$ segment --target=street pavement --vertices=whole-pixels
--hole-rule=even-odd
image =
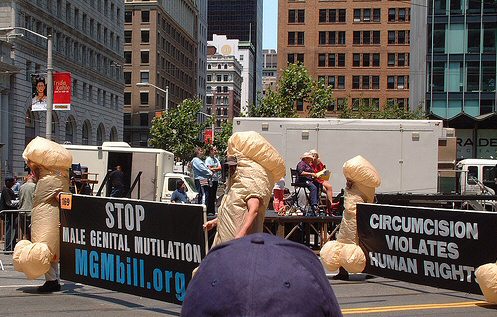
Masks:
[[[0,254],[5,270],[0,272],[0,316],[28,316],[32,317],[59,316],[96,316],[100,317],[121,316],[180,316],[181,306],[173,304],[75,283],[68,281],[62,281],[63,285],[61,292],[50,294],[36,294],[36,286],[43,284],[44,279],[27,280],[23,274],[14,271],[11,256]],[[364,274],[351,275],[351,281],[343,281],[331,279],[334,274],[327,271],[332,286],[335,292],[344,315],[380,317],[385,316],[397,317],[403,316],[482,317],[497,316],[497,305],[488,305],[482,296],[417,285],[379,277],[366,278]]]

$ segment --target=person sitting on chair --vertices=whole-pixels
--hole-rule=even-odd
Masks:
[[[317,177],[316,180],[325,190],[327,198],[327,212],[328,214],[332,214],[332,206],[334,205],[333,200],[333,191],[331,183],[327,180],[322,178]],[[319,157],[319,156],[318,152],[314,149],[313,149],[308,152],[313,156],[313,160],[311,164],[310,164],[313,168],[315,173],[318,173],[325,169],[326,169],[326,167],[322,162]]]
[[[316,174],[310,164],[313,160],[313,156],[309,152],[305,152],[301,157],[301,161],[297,165],[296,169],[298,174],[297,182],[305,183],[310,193],[309,195],[311,207],[311,213],[307,216],[315,216],[317,211],[319,213],[319,204],[318,189],[320,185],[316,180]]]

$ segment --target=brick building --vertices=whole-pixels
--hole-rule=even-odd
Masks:
[[[323,80],[334,88],[336,103],[329,106],[329,115],[336,114],[337,109],[346,104],[357,110],[360,104],[370,104],[375,107],[383,106],[388,102],[408,108],[409,94],[410,4],[403,1],[382,0],[378,1],[359,1],[279,0],[278,35],[278,54],[279,76],[284,69],[286,64],[300,61],[305,65],[313,78]],[[302,116],[307,110],[302,103],[297,103],[297,109]]]

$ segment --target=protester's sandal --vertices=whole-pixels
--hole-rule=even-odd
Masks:
[[[38,287],[37,290],[40,293],[47,293],[56,292],[61,290],[61,285],[60,285],[58,280],[55,280],[51,281],[46,281],[43,285]]]

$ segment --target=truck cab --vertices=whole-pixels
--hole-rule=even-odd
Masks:
[[[197,198],[198,193],[195,187],[194,180],[189,176],[184,174],[178,173],[165,173],[164,176],[163,188],[161,198],[161,202],[170,202],[171,197],[172,193],[176,190],[177,182],[182,179],[186,185],[187,189],[187,195],[191,203],[195,203]]]
[[[457,163],[456,168],[460,172],[459,177],[460,191],[462,195],[475,194],[495,194],[497,191],[497,160],[485,159],[464,159]]]

